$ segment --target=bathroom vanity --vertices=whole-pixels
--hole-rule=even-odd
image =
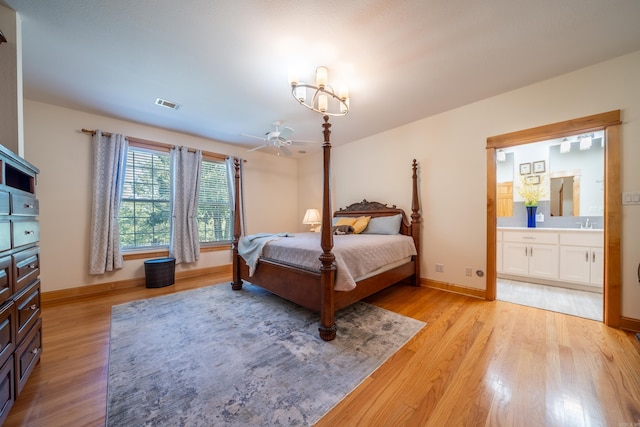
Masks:
[[[497,271],[498,277],[535,283],[540,283],[598,292],[602,292],[604,271],[604,252],[603,247],[604,237],[602,229],[523,228],[511,227],[504,227],[497,230]]]

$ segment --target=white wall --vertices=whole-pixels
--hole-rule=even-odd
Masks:
[[[97,276],[88,275],[89,234],[91,215],[92,152],[90,135],[80,132],[84,128],[114,132],[154,141],[186,146],[241,157],[248,160],[245,166],[245,181],[247,226],[248,232],[265,231],[279,232],[290,230],[290,226],[297,223],[297,166],[294,160],[256,152],[248,153],[245,149],[209,140],[54,106],[25,99],[25,158],[41,170],[37,183],[37,196],[40,202],[41,250],[41,275],[43,292],[140,277],[144,277],[144,260],[125,261],[125,269]],[[177,271],[231,264],[230,251],[204,252],[198,263],[178,265]]]
[[[20,19],[16,12],[0,4],[0,28],[7,39],[6,43],[0,44],[0,143],[19,156],[23,156],[22,135],[22,85],[20,37],[21,38]]]
[[[420,165],[420,196],[423,217],[421,266],[422,277],[472,288],[486,289],[485,278],[465,277],[465,267],[486,270],[486,141],[487,137],[614,110],[622,109],[622,191],[640,192],[640,170],[635,163],[640,159],[640,55],[640,51],[437,115],[333,149],[332,174],[334,209],[365,199],[394,204],[410,211],[411,158],[416,158]],[[636,273],[640,255],[640,206],[622,206],[622,316],[640,320],[640,287]],[[320,206],[321,156],[317,155],[299,161],[299,193],[298,216],[309,206]],[[435,263],[444,265],[444,273],[435,272]],[[339,134],[339,118],[331,129]],[[353,108],[358,108],[354,99]]]

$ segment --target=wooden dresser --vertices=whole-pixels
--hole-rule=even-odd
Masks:
[[[38,169],[0,145],[0,425],[4,422],[14,402],[18,397],[42,352],[39,265],[39,224],[38,219],[39,207],[35,192]]]

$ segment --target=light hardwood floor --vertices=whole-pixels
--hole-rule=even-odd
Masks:
[[[640,423],[640,349],[633,334],[609,328],[598,322],[499,301],[490,302],[427,288],[397,285],[367,299],[373,304],[427,322],[427,326],[321,420],[317,426],[582,426],[635,427],[634,423]],[[43,356],[6,421],[5,426],[102,426],[105,421],[110,312],[113,305],[129,301],[198,287],[211,283],[203,279],[191,279],[166,288],[154,289],[136,288],[60,303],[43,304]]]
[[[525,282],[497,278],[497,299],[504,301],[581,317],[598,321],[603,321],[603,295],[599,293]]]

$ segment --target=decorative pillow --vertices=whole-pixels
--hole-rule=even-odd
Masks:
[[[354,224],[353,223],[354,234],[358,234],[364,231],[368,225],[371,218],[371,216],[362,216],[357,218],[356,219],[356,220]]]
[[[338,219],[334,225],[337,226],[346,225],[353,226],[358,218],[352,217],[338,217]]]
[[[397,215],[371,218],[366,228],[361,234],[379,234],[388,235],[399,234],[402,217],[401,213]]]
[[[336,235],[354,234],[354,230],[353,226],[349,225],[337,225],[333,226],[333,233]]]

